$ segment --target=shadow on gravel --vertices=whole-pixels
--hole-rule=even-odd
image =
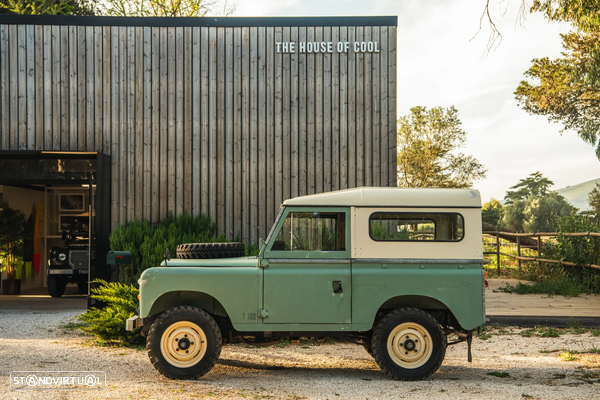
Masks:
[[[577,387],[583,385],[600,385],[600,379],[587,377],[586,372],[578,369],[568,370],[557,368],[512,368],[506,369],[468,368],[456,366],[443,367],[429,379],[420,382],[432,381],[439,382],[459,381],[469,384],[480,384],[484,381],[497,384],[513,385],[517,383],[522,384],[533,384],[547,386]],[[218,365],[238,368],[249,370],[272,371],[284,371],[288,377],[298,371],[295,378],[299,380],[308,379],[312,380],[319,379],[319,375],[324,379],[338,378],[343,379],[353,379],[367,381],[394,382],[391,378],[386,377],[380,370],[372,370],[350,366],[346,368],[327,368],[304,366],[290,366],[270,365],[227,359],[220,359],[217,363]],[[299,372],[308,372],[315,373],[308,376],[304,375]],[[402,382],[408,384],[417,384],[418,382]],[[224,370],[219,373],[226,373]]]
[[[272,365],[262,364],[244,361],[228,359],[218,359],[217,365],[227,366],[232,367],[250,370],[273,371],[297,371],[321,373],[325,376],[330,377],[338,376],[347,378],[351,376],[358,379],[362,378],[364,380],[381,380],[386,379],[382,372],[378,370],[356,368],[356,366],[349,366],[345,368],[328,368],[304,366],[292,366]]]

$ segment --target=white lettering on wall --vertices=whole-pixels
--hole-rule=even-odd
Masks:
[[[349,42],[338,42],[334,44],[334,42],[276,42],[276,53],[333,53],[335,49],[339,53],[348,53],[351,48],[356,53],[380,53],[378,42],[369,41],[371,42],[353,42],[352,44]]]

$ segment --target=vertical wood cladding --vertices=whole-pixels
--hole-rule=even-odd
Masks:
[[[119,225],[135,218],[156,221],[171,213],[207,213],[216,221],[219,233],[253,243],[267,235],[281,202],[289,197],[360,186],[396,186],[396,26],[345,25],[245,26],[128,26],[125,19],[117,27],[106,23],[76,25],[46,23],[0,24],[0,150],[98,151],[112,156],[112,225]],[[376,51],[355,52],[354,42],[376,42]],[[332,49],[322,48],[313,42],[332,43]],[[295,42],[292,53],[283,44]],[[355,23],[369,18],[354,18]]]

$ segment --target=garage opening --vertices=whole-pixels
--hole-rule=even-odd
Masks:
[[[49,294],[55,297],[78,295],[88,296],[90,288],[88,282],[96,278],[111,280],[111,270],[106,264],[106,254],[109,248],[110,218],[110,157],[104,154],[93,152],[6,151],[5,151],[0,153],[0,203],[4,208],[23,212],[25,221],[23,255],[12,262],[12,274],[4,267],[2,274],[2,295],[17,292],[24,294]],[[88,298],[88,306],[94,305],[94,301]],[[9,262],[2,259],[5,265]]]

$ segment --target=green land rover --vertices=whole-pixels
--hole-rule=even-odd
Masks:
[[[416,380],[428,378],[441,366],[448,345],[467,341],[469,361],[472,332],[485,323],[484,282],[480,195],[476,190],[458,189],[357,188],[295,198],[285,201],[266,241],[262,242],[259,255],[251,257],[222,257],[239,255],[239,244],[188,244],[179,246],[177,259],[165,260],[160,267],[146,269],[140,279],[140,313],[127,321],[127,330],[143,327],[142,334],[147,336],[147,350],[153,366],[166,377],[192,380],[209,372],[219,357],[223,344],[238,341],[255,344],[276,343],[280,339],[331,335],[363,345],[385,374],[399,380]]]

